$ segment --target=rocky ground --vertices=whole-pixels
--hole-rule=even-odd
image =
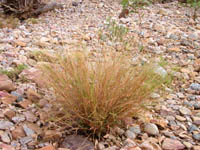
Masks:
[[[127,129],[116,128],[118,136],[114,136],[110,134],[106,135],[102,141],[96,141],[95,146],[98,150],[176,150],[187,149],[200,150],[200,77],[199,73],[200,69],[200,16],[194,21],[191,17],[192,10],[181,6],[176,2],[152,5],[138,11],[142,15],[142,19],[138,19],[138,14],[131,14],[126,18],[118,18],[122,7],[116,2],[105,0],[63,1],[58,1],[63,4],[64,9],[57,10],[42,15],[37,19],[30,19],[21,23],[17,28],[13,29],[4,28],[0,30],[0,68],[4,75],[0,75],[0,149],[5,150],[27,150],[31,149],[48,150],[67,150],[67,148],[74,150],[81,146],[85,150],[90,150],[95,148],[91,142],[87,141],[88,146],[84,147],[80,145],[81,141],[88,140],[83,137],[74,135],[65,137],[65,141],[60,145],[57,141],[63,139],[64,135],[59,130],[51,129],[45,120],[51,108],[50,102],[52,95],[43,88],[43,82],[39,80],[40,72],[36,69],[41,51],[48,52],[48,56],[51,58],[55,51],[61,53],[72,50],[82,50],[93,55],[97,56],[104,52],[106,48],[113,50],[113,43],[99,41],[99,31],[104,29],[106,19],[110,17],[117,22],[127,27],[129,27],[136,43],[141,42],[144,48],[142,50],[137,47],[133,48],[129,53],[133,61],[137,61],[146,62],[153,58],[163,66],[160,72],[167,70],[174,80],[173,84],[165,89],[165,96],[158,93],[153,93],[152,98],[160,100],[160,105],[156,105],[152,111],[147,115],[149,119],[139,124],[132,120],[127,120]]]

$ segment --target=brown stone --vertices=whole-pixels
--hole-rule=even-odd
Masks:
[[[46,131],[45,131],[44,135],[43,140],[48,141],[55,140],[61,138],[62,135],[63,134],[58,131],[54,130],[48,130]]]
[[[55,150],[55,147],[51,145],[47,145],[49,146],[46,146],[42,148],[38,149],[41,150]]]
[[[4,115],[10,120],[12,120],[12,116],[13,118],[16,114],[15,111],[11,110],[8,110],[4,112]]]
[[[42,73],[39,69],[35,68],[32,68],[28,69],[24,69],[22,73],[21,72],[20,76],[23,76],[29,80],[33,81],[34,82],[40,87],[44,87],[45,85],[45,83],[43,79],[42,78]]]
[[[171,52],[181,52],[181,49],[177,47],[171,47],[173,48],[169,48],[168,51]]]
[[[0,91],[4,91],[3,90],[10,92],[10,91],[14,91],[16,88],[14,84],[12,82],[8,77],[8,76],[1,74],[0,75]]]
[[[29,88],[26,93],[28,99],[35,103],[37,103],[41,98],[41,97],[37,92],[30,88]]]
[[[16,40],[14,41],[17,46],[18,46],[24,47],[28,44],[24,42],[19,40]]]
[[[42,129],[36,124],[32,123],[27,123],[27,126],[30,128],[39,135],[42,133]]]
[[[0,98],[0,99],[2,102],[3,103],[8,105],[14,103],[17,99],[17,97],[10,94],[6,94],[8,95]]]
[[[23,108],[27,109],[32,103],[30,100],[25,99],[25,100],[19,102],[19,105]]]
[[[27,121],[32,122],[36,122],[37,121],[37,117],[31,112],[29,111],[27,111],[23,113]]]
[[[13,139],[18,139],[26,136],[25,135],[25,134],[22,126],[17,126],[13,131],[12,129],[12,133],[11,131]]]

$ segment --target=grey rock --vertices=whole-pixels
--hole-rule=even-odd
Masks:
[[[135,126],[131,127],[130,126],[129,130],[134,133],[136,134],[140,134],[141,132],[140,126],[138,125]]]
[[[3,120],[0,120],[0,129],[3,130],[9,129],[13,127],[14,125],[12,122]]]
[[[8,133],[4,132],[1,134],[1,140],[6,143],[10,143],[10,141],[11,141],[9,136]]]
[[[125,136],[130,139],[135,139],[136,138],[136,134],[129,130],[128,129],[125,133]]]
[[[26,137],[24,137],[20,139],[20,143],[23,145],[24,145],[32,141],[33,140],[32,137],[28,136]]]
[[[163,67],[159,66],[155,66],[154,72],[163,77],[163,78],[167,76],[167,72]]]
[[[193,134],[192,137],[196,140],[200,141],[200,133],[196,133],[198,134]]]
[[[71,150],[76,150],[81,147],[82,149],[83,150],[94,150],[94,145],[90,140],[89,142],[88,138],[78,135],[69,135],[71,136],[67,136],[61,144],[60,148],[61,147],[62,148],[67,148]]]
[[[158,135],[159,133],[158,127],[154,124],[153,123],[149,123],[145,125],[144,130],[145,132],[151,135]]]
[[[193,104],[187,101],[186,102],[185,100],[183,104],[189,107],[193,107]]]
[[[23,125],[23,127],[24,131],[27,136],[33,136],[35,133],[32,129],[28,128],[27,125]]]
[[[12,95],[17,97],[17,100],[15,101],[19,102],[23,100],[23,96],[15,91],[12,91],[11,94]]]
[[[174,34],[170,34],[169,37],[169,38],[174,40],[178,40],[180,38],[178,36]]]
[[[19,123],[25,121],[25,117],[23,115],[19,115],[14,117],[13,116],[12,121],[14,121],[15,123]]]
[[[200,109],[200,102],[198,102],[193,105],[194,107],[194,109]]]
[[[196,83],[192,83],[190,86],[191,89],[194,90],[200,91],[200,84]]]
[[[193,124],[189,126],[188,129],[188,130],[190,133],[194,131],[198,131],[200,129],[195,125]]]

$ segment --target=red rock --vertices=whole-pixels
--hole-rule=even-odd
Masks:
[[[18,139],[26,136],[25,135],[25,134],[22,126],[17,126],[13,131],[12,129],[12,133],[11,131],[13,139]]]
[[[38,149],[41,150],[55,150],[55,147],[51,145],[47,145],[49,146],[46,146],[42,148]]]
[[[3,150],[15,150],[15,148],[10,145],[4,144],[5,143],[0,143],[0,148]]]
[[[32,103],[30,100],[25,99],[25,100],[19,102],[19,105],[23,108],[27,109]]]
[[[4,91],[3,90],[10,92],[8,91],[14,91],[16,88],[14,84],[12,82],[8,77],[8,76],[1,74],[0,75],[0,91]]]
[[[41,98],[41,97],[37,92],[30,88],[29,88],[26,93],[28,99],[32,101],[33,102],[37,103]]]
[[[185,147],[180,141],[168,138],[166,138],[163,143],[162,146],[163,149],[166,150],[181,150],[185,148]]]

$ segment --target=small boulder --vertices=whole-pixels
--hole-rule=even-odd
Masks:
[[[16,88],[14,84],[12,82],[8,77],[8,76],[1,74],[0,75],[0,91],[4,91],[3,90],[10,92],[10,91],[14,91]]]

